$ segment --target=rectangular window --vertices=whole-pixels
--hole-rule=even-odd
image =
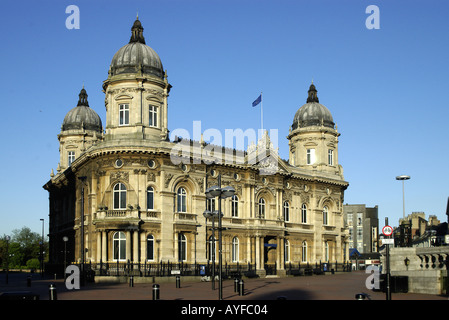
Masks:
[[[307,165],[311,165],[315,163],[315,149],[307,149]]]
[[[330,149],[328,151],[328,164],[332,166],[333,164],[333,151],[334,150]]]
[[[68,166],[71,166],[72,163],[75,159],[75,152],[73,151],[69,151],[68,154]]]
[[[363,214],[361,213],[357,213],[357,226],[362,226],[363,223],[362,218]]]
[[[358,242],[363,240],[363,229],[361,227],[357,227],[357,240]]]
[[[129,125],[129,104],[120,104],[119,107],[119,125]]]
[[[149,126],[152,127],[157,127],[158,123],[157,125],[157,107],[155,106],[150,105],[149,108]]]

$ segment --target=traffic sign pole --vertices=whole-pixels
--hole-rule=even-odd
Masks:
[[[387,244],[386,247],[386,300],[391,300],[391,292],[390,283],[391,285],[390,278],[390,267],[389,244]],[[383,233],[389,238],[391,236],[391,232],[387,232]],[[385,221],[385,226],[389,226],[388,222],[388,218],[386,216]],[[384,226],[383,231],[388,231],[384,229],[386,229]],[[387,230],[389,231],[391,231],[391,230]]]

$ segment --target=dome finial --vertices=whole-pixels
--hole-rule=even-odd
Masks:
[[[319,100],[317,96],[317,91],[315,85],[313,84],[313,80],[312,78],[312,83],[309,88],[308,93],[307,103],[312,102],[319,102]]]
[[[134,42],[138,42],[144,44],[146,44],[145,41],[143,34],[143,32],[144,28],[142,27],[141,23],[138,18],[138,14],[137,13],[137,17],[131,29],[132,33],[131,38],[129,42],[131,43]]]
[[[87,95],[88,97],[86,90],[84,88],[84,84],[83,82],[83,87],[80,92],[79,96],[79,100],[77,106],[85,106],[89,107],[89,105],[87,99]]]

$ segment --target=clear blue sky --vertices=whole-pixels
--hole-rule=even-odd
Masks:
[[[449,130],[449,3],[444,0],[415,1],[345,0],[313,1],[291,0],[191,0],[115,1],[111,0],[81,1],[2,1],[0,5],[1,59],[2,135],[0,237],[26,225],[40,234],[42,225],[39,219],[45,218],[45,233],[48,233],[48,193],[41,187],[48,181],[52,167],[56,172],[59,156],[57,136],[66,113],[77,104],[79,92],[84,82],[90,105],[105,121],[103,85],[113,54],[129,41],[131,27],[138,12],[146,41],[160,56],[173,88],[169,98],[169,129],[184,128],[192,132],[193,121],[201,121],[203,130],[213,128],[220,130],[260,128],[260,109],[251,107],[251,103],[263,90],[264,127],[279,130],[279,150],[282,158],[288,159],[288,131],[295,113],[306,101],[308,88],[313,78],[321,102],[331,111],[340,133],[339,160],[344,169],[344,177],[350,184],[345,194],[345,203],[379,206],[380,226],[384,225],[384,217],[388,215],[391,225],[397,225],[402,213],[402,184],[394,178],[402,173],[412,176],[406,183],[406,213],[421,211],[447,222],[445,213],[449,189]],[[367,30],[364,22],[370,15],[365,12],[368,5],[377,5],[380,11],[380,29]],[[65,23],[67,18],[66,7],[73,4],[80,8],[80,29],[67,29]]]

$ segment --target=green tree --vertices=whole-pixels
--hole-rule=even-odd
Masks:
[[[23,229],[16,229],[12,231],[12,234],[9,248],[10,256],[10,267],[25,267],[28,261],[32,259],[38,259],[40,254],[42,236],[35,232],[32,232],[30,228],[26,227],[21,228]],[[47,244],[48,243],[44,242],[44,252],[48,252],[47,248]]]

